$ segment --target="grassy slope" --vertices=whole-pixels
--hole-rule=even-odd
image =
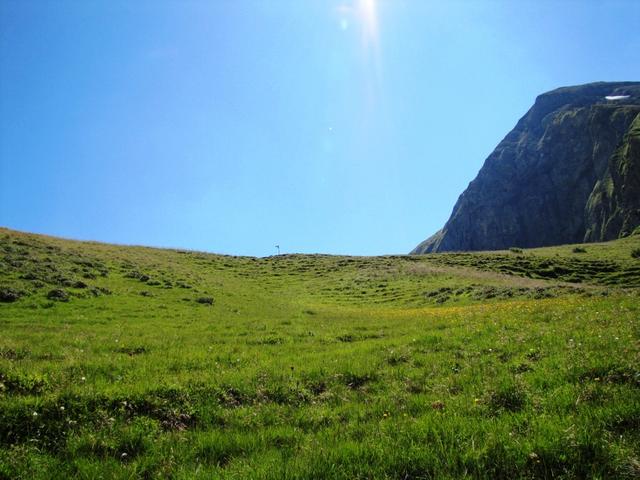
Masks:
[[[512,252],[385,257],[350,257],[291,255],[260,259],[78,242],[0,230],[0,293],[19,300],[0,304],[0,478],[156,478],[549,478],[634,478],[640,475],[640,299],[640,262],[629,253],[640,246],[640,235],[607,244],[587,245],[583,254],[568,246]]]

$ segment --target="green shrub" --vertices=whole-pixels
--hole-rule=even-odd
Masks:
[[[640,257],[640,248],[635,248],[637,249],[632,250],[631,255],[631,257],[635,259],[639,259]]]
[[[585,249],[581,247],[575,247],[572,249],[572,253],[586,253],[586,249]]]
[[[196,300],[197,303],[207,305],[213,305],[214,301],[214,298],[212,297],[198,297]]]
[[[10,360],[20,360],[26,358],[30,353],[28,350],[22,349],[15,350],[11,348],[4,348],[0,347],[0,358]]]
[[[21,292],[11,288],[5,287],[0,288],[0,302],[8,303],[17,301],[21,296]]]
[[[33,375],[9,373],[0,372],[0,393],[28,395],[35,395],[42,394],[47,389],[49,385],[46,378]]]
[[[69,301],[69,295],[65,290],[61,289],[54,289],[50,291],[49,291],[47,295],[47,298],[51,300],[66,302]]]

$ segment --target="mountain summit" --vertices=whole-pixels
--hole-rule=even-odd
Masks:
[[[449,219],[442,229],[416,247],[411,254],[448,251],[494,250],[512,247],[533,247],[608,240],[628,235],[640,224],[640,82],[599,82],[578,86],[560,88],[538,96],[533,106],[491,153],[476,177],[460,196]]]

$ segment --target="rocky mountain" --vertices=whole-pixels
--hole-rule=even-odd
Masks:
[[[488,157],[477,176],[460,196],[449,219],[442,229],[416,247],[411,254],[448,251],[494,250],[512,247],[532,247],[609,240],[630,234],[640,223],[640,82],[600,82],[585,85],[560,88],[539,96],[532,107]]]

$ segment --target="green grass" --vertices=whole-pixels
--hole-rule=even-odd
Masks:
[[[343,257],[320,255],[285,255],[261,259],[70,241],[4,230],[0,230],[0,359],[0,478],[308,478],[452,479],[457,478],[638,478],[640,471],[640,265],[630,252],[640,247],[640,236],[584,246],[585,252],[574,253],[574,246],[506,252],[378,257]]]

